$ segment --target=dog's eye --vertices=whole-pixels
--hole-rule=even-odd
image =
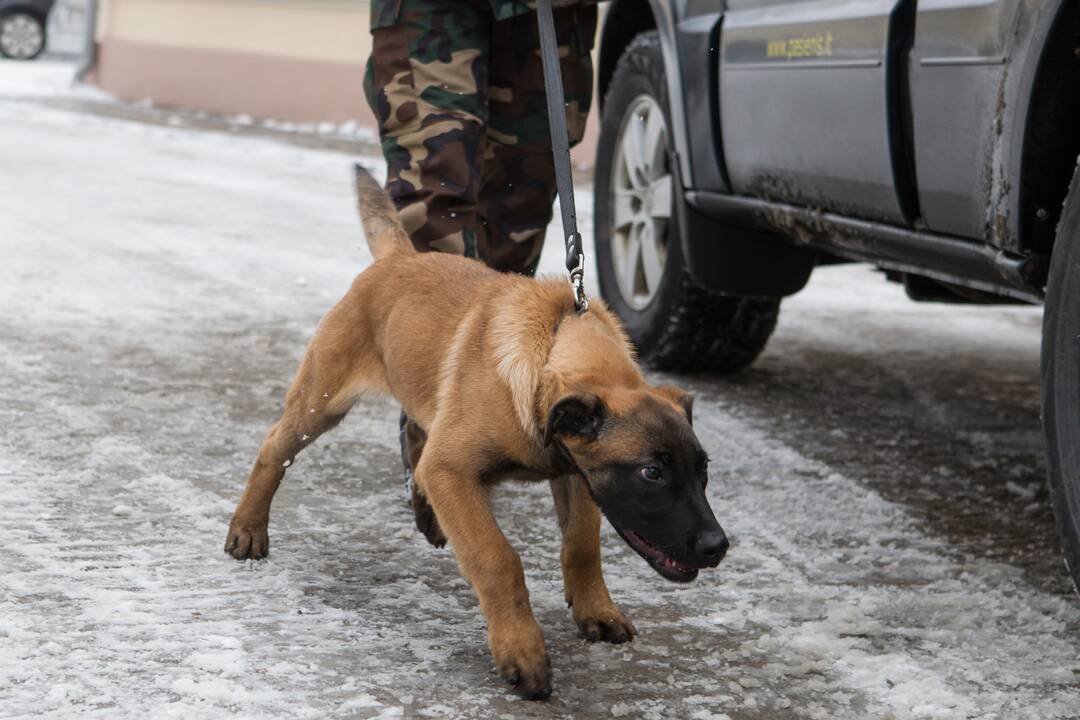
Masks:
[[[661,471],[658,467],[650,465],[641,468],[640,473],[643,478],[650,481],[659,481],[662,477]]]

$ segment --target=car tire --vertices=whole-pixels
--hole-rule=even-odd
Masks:
[[[749,366],[764,348],[777,323],[779,298],[753,298],[723,295],[695,284],[684,265],[676,202],[681,202],[668,130],[671,126],[666,79],[658,34],[654,31],[638,34],[619,59],[606,94],[602,113],[594,182],[596,251],[601,293],[611,309],[621,318],[643,362],[660,370],[732,372]]]
[[[0,54],[7,58],[17,60],[32,60],[38,57],[44,50],[46,46],[46,29],[41,19],[29,13],[19,10],[14,10],[0,16]]]
[[[1050,494],[1055,516],[1062,540],[1066,565],[1076,588],[1080,590],[1080,311],[1080,169],[1073,176],[1057,232],[1051,260],[1044,313],[1041,358],[1042,421],[1046,447]]]

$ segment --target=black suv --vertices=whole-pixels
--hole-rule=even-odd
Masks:
[[[733,371],[753,362],[774,328],[781,299],[802,289],[815,265],[862,260],[879,266],[915,300],[985,303],[1045,303],[1042,356],[1042,403],[1052,498],[1073,580],[1080,588],[1080,179],[1080,3],[1076,0],[614,0],[608,11],[600,40],[599,85],[602,104],[595,187],[597,257],[602,294],[626,325],[644,360],[663,369]]]
[[[46,31],[48,15],[54,0],[0,0],[0,55],[11,59],[28,60],[38,57],[46,48]]]

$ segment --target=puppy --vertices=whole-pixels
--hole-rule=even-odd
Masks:
[[[269,548],[268,523],[272,497],[297,453],[340,422],[358,400],[370,393],[391,393],[426,436],[414,465],[417,521],[432,542],[448,540],[486,618],[490,650],[499,671],[525,699],[545,699],[551,694],[551,671],[541,631],[531,611],[521,561],[495,522],[487,497],[493,485],[506,478],[550,481],[562,538],[561,562],[567,601],[581,634],[591,641],[628,642],[636,629],[611,599],[602,576],[599,535],[602,512],[620,536],[664,578],[677,582],[693,581],[700,568],[717,566],[729,544],[705,497],[708,459],[691,426],[692,397],[674,386],[649,386],[635,362],[631,345],[617,318],[597,299],[579,316],[566,282],[497,273],[477,261],[447,254],[416,254],[387,195],[362,168],[356,167],[361,218],[375,262],[356,278],[347,294],[323,319],[287,394],[284,412],[264,441],[228,530],[225,551],[238,559],[266,557]]]

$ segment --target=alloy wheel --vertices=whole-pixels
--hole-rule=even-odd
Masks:
[[[669,155],[669,134],[663,110],[650,95],[641,95],[631,103],[622,123],[617,142],[611,187],[611,243],[617,283],[622,297],[631,308],[639,310],[649,305],[659,289],[667,259],[669,227],[672,209],[672,179]]]
[[[15,13],[5,17],[0,25],[0,50],[6,56],[14,59],[25,60],[35,57],[41,50],[44,43],[44,33],[41,24],[33,17],[24,13]]]

